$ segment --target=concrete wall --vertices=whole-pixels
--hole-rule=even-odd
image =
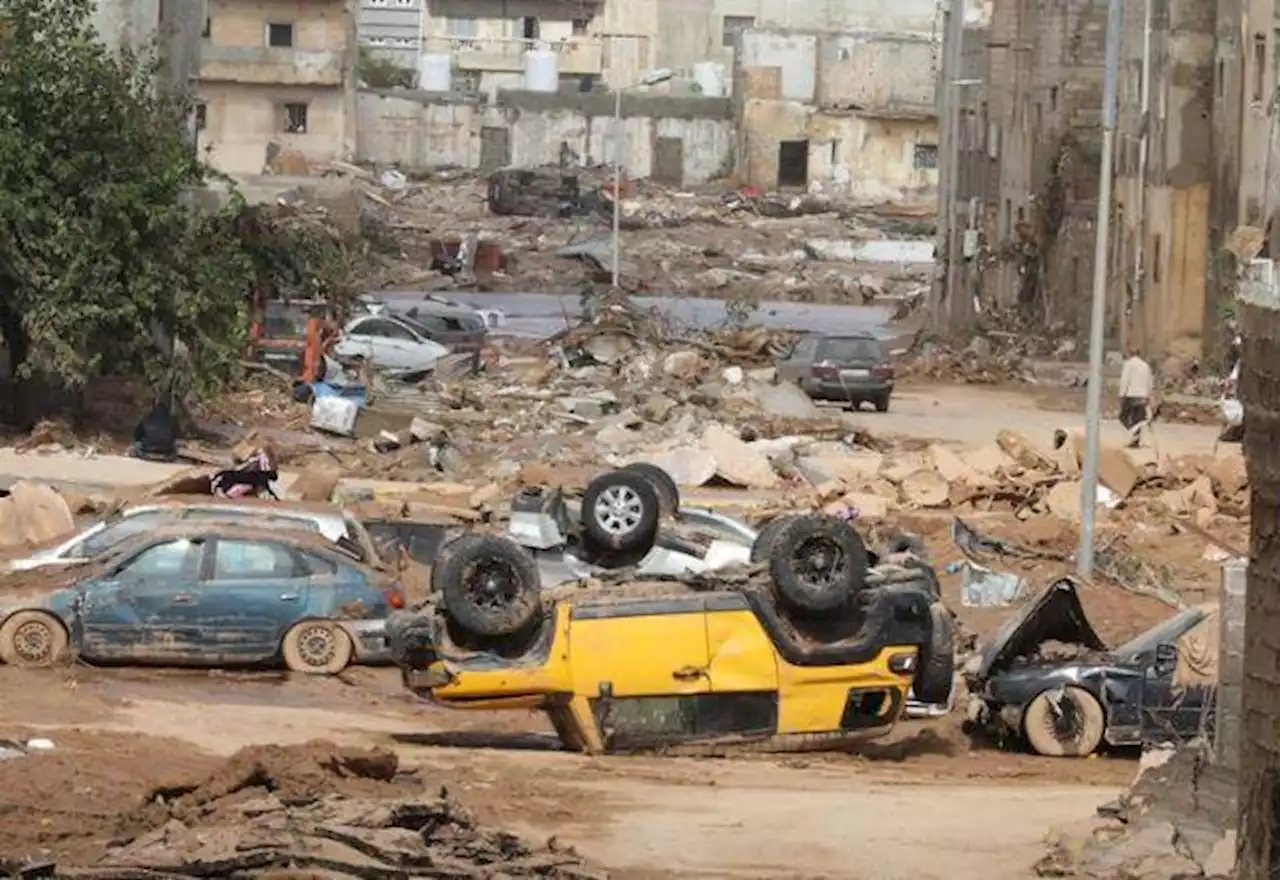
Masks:
[[[918,157],[916,148],[937,149],[933,70],[937,47],[930,38],[919,35],[871,33],[825,34],[790,31],[746,30],[741,36],[734,76],[738,126],[736,173],[741,180],[763,189],[774,189],[787,180],[781,169],[781,153],[786,142],[807,141],[807,188],[862,200],[908,200],[927,197],[937,190],[937,165]]]
[[[209,159],[216,168],[234,176],[262,174],[272,154],[281,149],[298,150],[310,165],[352,157],[355,147],[356,9],[354,0],[209,0],[209,35],[204,44],[199,97],[205,106],[206,127],[199,135],[201,145],[209,148]],[[268,23],[292,23],[294,45],[285,49],[265,46]],[[285,104],[306,104],[306,132],[286,132]]]
[[[1246,560],[1232,560],[1223,566],[1222,596],[1220,601],[1219,684],[1215,714],[1214,753],[1216,761],[1234,772],[1239,770],[1243,727],[1243,690],[1245,678],[1245,640],[1247,605],[1247,584],[1248,566]]]
[[[481,147],[487,130],[504,130],[510,146],[509,163],[520,166],[557,164],[565,147],[586,164],[614,161],[613,95],[564,95],[501,91],[495,102],[424,93],[362,91],[359,96],[358,158],[363,161],[398,165],[406,169],[455,165],[472,168],[481,167]],[[658,139],[678,139],[683,146],[683,185],[694,185],[724,174],[730,162],[734,143],[730,106],[726,99],[685,99],[627,94],[623,106],[624,146],[623,165],[630,176],[641,178],[652,176]]]
[[[189,89],[199,69],[201,31],[204,19],[204,0],[97,0],[94,6],[93,23],[100,37],[106,45],[116,50],[126,46],[136,51],[146,51],[154,45],[162,61],[164,77],[170,87],[181,92]]]

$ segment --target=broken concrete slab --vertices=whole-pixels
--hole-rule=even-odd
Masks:
[[[10,496],[0,499],[0,546],[8,548],[24,546],[40,546],[75,531],[75,520],[63,496],[51,487],[44,484],[20,480],[11,487]]]
[[[884,465],[884,455],[876,452],[854,452],[846,455],[805,455],[798,458],[796,463],[804,472],[819,475],[819,479],[839,479],[851,482],[873,478]]]
[[[968,451],[960,456],[962,461],[971,469],[984,476],[993,477],[1000,473],[1005,472],[1015,464],[1014,460],[995,444]]]
[[[1248,476],[1244,458],[1240,453],[1234,452],[1215,460],[1205,473],[1211,478],[1214,488],[1224,497],[1229,498],[1243,491],[1248,485]]]
[[[729,483],[747,488],[764,489],[776,488],[780,481],[766,456],[752,449],[740,439],[721,425],[713,424],[706,428],[702,437],[702,447],[715,457],[717,475]]]
[[[1080,511],[1082,484],[1077,480],[1069,480],[1058,483],[1049,490],[1045,497],[1045,503],[1050,513],[1060,519],[1070,522],[1077,522],[1080,518]]]
[[[1019,432],[1009,429],[1003,429],[998,433],[996,442],[1000,449],[1023,467],[1032,470],[1054,471],[1055,467],[1055,462],[1043,452],[1029,439]]]
[[[902,479],[900,485],[901,493],[905,503],[910,507],[919,508],[941,508],[949,505],[950,497],[950,487],[946,480],[934,470],[919,469]]]
[[[760,409],[770,415],[782,418],[795,418],[800,419],[815,418],[820,414],[817,407],[804,391],[794,384],[787,382],[775,384],[753,383],[747,386]]]
[[[890,500],[876,494],[857,492],[848,492],[825,505],[823,509],[824,513],[834,516],[841,514],[850,509],[855,511],[858,519],[878,519],[886,517],[891,507]]]
[[[715,454],[705,449],[682,447],[662,452],[646,453],[630,461],[637,462],[646,462],[661,468],[669,474],[679,486],[696,488],[704,485],[712,480],[716,473],[717,467]]]
[[[288,489],[288,495],[302,502],[329,502],[342,476],[341,471],[336,468],[325,468],[313,467],[301,472]]]
[[[933,467],[940,476],[949,483],[962,483],[974,486],[985,484],[989,482],[987,478],[975,470],[950,449],[939,444],[933,444],[927,449],[926,453]]]
[[[1144,472],[1121,448],[1103,446],[1099,451],[1099,470],[1098,474],[1100,482],[1112,491],[1118,499],[1123,500],[1131,494],[1134,488],[1145,476]]]

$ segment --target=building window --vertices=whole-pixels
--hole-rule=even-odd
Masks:
[[[204,38],[209,38],[211,35],[211,17],[205,17],[203,25],[201,35]]]
[[[1217,96],[1220,100],[1224,97],[1225,91],[1225,79],[1224,60],[1217,60],[1216,73]]]
[[[1263,102],[1265,97],[1266,40],[1265,35],[1256,33],[1253,39],[1252,76],[1252,101],[1259,104]]]
[[[473,38],[478,36],[478,19],[469,17],[467,18],[448,18],[446,21],[446,34],[453,37],[464,37]]]
[[[292,23],[267,23],[266,28],[266,39],[268,47],[287,48],[294,46],[294,27]]]
[[[914,159],[913,164],[916,169],[936,169],[938,164],[938,146],[935,144],[916,144],[914,148]]]
[[[755,16],[739,16],[725,15],[723,19],[722,46],[729,48],[734,48],[739,34],[755,25]]]
[[[304,103],[285,103],[283,110],[283,132],[293,134],[307,134],[308,116],[308,105]]]
[[[535,17],[524,17],[517,20],[517,25],[520,37],[526,40],[538,40],[540,37],[540,26],[539,19]]]
[[[1161,251],[1162,239],[1160,235],[1155,235],[1154,239],[1152,251],[1151,276],[1154,283],[1160,283],[1162,276],[1162,256]]]
[[[1058,108],[1058,97],[1059,91],[1057,85],[1050,88],[1050,107],[1051,111],[1056,112]]]
[[[571,32],[573,36],[583,36],[587,35],[590,23],[590,19],[573,19],[571,23],[572,30]]]
[[[203,102],[197,102],[194,107],[195,123],[197,131],[202,131],[206,129],[207,123],[207,105]]]

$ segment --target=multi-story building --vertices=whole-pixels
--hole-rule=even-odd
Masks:
[[[164,80],[174,90],[185,93],[192,85],[198,71],[201,24],[204,18],[204,0],[96,0],[93,10],[93,24],[104,44],[116,50],[127,47],[140,52],[154,46],[158,53]]]
[[[198,136],[213,166],[235,176],[262,174],[282,152],[314,164],[353,156],[355,143],[356,0],[208,0],[200,54]],[[301,170],[294,161],[289,172]]]
[[[752,28],[787,28],[835,33],[864,29],[897,32],[931,33],[937,29],[937,0],[905,0],[889,5],[869,0],[689,0],[576,0],[556,3],[545,0],[360,0],[360,42],[408,67],[415,67],[418,52],[452,57],[458,85],[489,93],[520,86],[524,53],[531,48],[549,49],[559,55],[559,72],[569,88],[589,88],[598,82],[613,88],[631,85],[648,69],[669,68],[678,74],[671,90],[678,91],[688,85],[693,66],[702,62],[721,64],[728,89],[737,34]],[[420,21],[418,45],[411,48],[415,20]]]

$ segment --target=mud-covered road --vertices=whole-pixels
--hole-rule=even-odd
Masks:
[[[593,758],[561,752],[541,716],[531,713],[458,713],[423,704],[402,692],[394,670],[355,670],[340,680],[291,679],[279,674],[77,669],[47,672],[0,668],[1,737],[38,731],[57,745],[53,753],[0,762],[0,813],[8,796],[40,803],[31,822],[10,821],[0,836],[0,847],[39,846],[56,855],[83,851],[94,816],[145,795],[149,784],[247,745],[300,743],[319,738],[343,745],[386,746],[474,810],[478,818],[537,839],[555,836],[625,878],[691,877],[871,878],[1027,878],[1049,828],[1078,823],[1130,781],[1136,766],[1126,756],[1059,762],[973,747],[958,730],[959,718],[904,723],[888,741],[865,744],[854,753],[705,759],[640,756]],[[44,792],[35,765],[65,751],[84,769],[78,787],[52,775]],[[59,818],[70,815],[74,830],[56,834]]]

